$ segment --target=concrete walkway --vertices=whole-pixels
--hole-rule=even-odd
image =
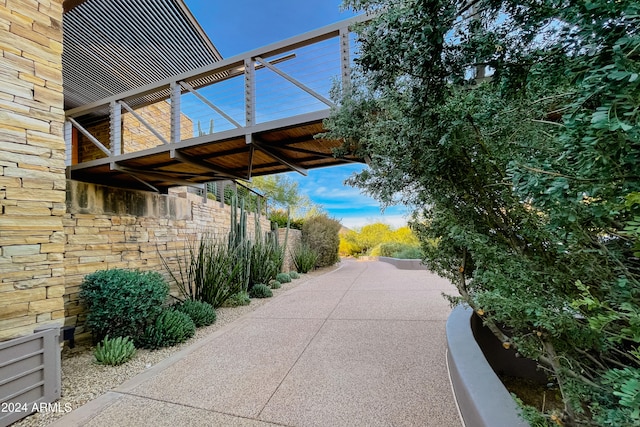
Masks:
[[[445,361],[445,323],[450,310],[440,292],[455,293],[454,288],[444,280],[424,270],[402,270],[382,262],[343,261],[340,268],[301,284],[237,321],[232,323],[108,393],[61,418],[55,426],[274,426],[420,426],[457,427],[461,425],[452,394]]]

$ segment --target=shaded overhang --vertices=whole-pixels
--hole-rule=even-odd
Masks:
[[[306,175],[308,169],[332,166],[362,161],[354,157],[334,157],[333,150],[341,146],[341,141],[316,137],[324,131],[322,121],[329,116],[329,110],[294,117],[289,124],[282,121],[266,123],[254,130],[252,143],[247,145],[245,132],[238,130],[224,132],[214,137],[210,135],[183,141],[169,146],[165,145],[139,152],[121,155],[115,161],[107,158],[95,160],[69,167],[73,179],[120,187],[164,192],[169,187],[180,185],[192,185],[221,180],[248,180],[253,177],[294,171]]]
[[[170,83],[185,84],[196,90],[246,73],[245,66],[249,60],[255,69],[295,57],[295,49],[340,36],[347,41],[349,25],[364,18],[342,22],[234,57],[223,60],[204,32],[181,0],[127,0],[125,9],[120,1],[94,0],[69,0],[65,3],[63,67],[65,104],[68,119],[76,126],[111,120],[109,105],[123,101],[133,109],[172,98]],[[68,163],[68,176],[72,179],[126,188],[165,192],[171,186],[194,185],[217,180],[240,179],[292,171],[304,174],[309,169],[363,161],[352,156],[338,158],[333,155],[335,149],[342,145],[342,141],[317,138],[324,131],[323,122],[330,114],[330,108],[265,123],[239,125],[236,129],[203,136],[190,138],[131,153],[115,154],[77,164]],[[348,48],[337,45],[348,64]]]

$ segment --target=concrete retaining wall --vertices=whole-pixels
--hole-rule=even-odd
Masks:
[[[426,271],[426,266],[422,264],[421,259],[402,259],[387,257],[377,257],[378,260],[392,264],[398,269],[413,270],[425,269]]]
[[[519,416],[519,408],[485,358],[474,337],[471,326],[471,318],[473,311],[468,307],[460,305],[451,312],[446,325],[446,332],[448,349],[447,356],[451,381],[457,403],[466,426],[481,427],[527,427],[528,423]]]

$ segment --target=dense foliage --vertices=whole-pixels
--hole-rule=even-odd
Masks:
[[[326,123],[332,137],[344,138],[345,145],[337,154],[353,152],[367,159],[370,167],[349,181],[386,204],[400,201],[415,208],[413,226],[423,244],[427,266],[456,283],[461,300],[472,306],[507,347],[515,347],[521,354],[538,360],[559,385],[565,404],[564,413],[531,415],[537,424],[640,426],[640,110],[640,2],[629,0],[468,0],[345,0],[346,7],[378,13],[359,29],[360,53],[351,84],[335,94],[340,107]],[[508,325],[508,334],[497,326]]]
[[[96,341],[101,340],[108,335],[113,338],[130,336],[134,339],[143,332],[148,323],[160,313],[162,306],[169,294],[169,286],[161,275],[155,272],[142,272],[119,269],[110,269],[96,272],[85,276],[81,285],[80,297],[88,312],[86,324],[93,334]]]
[[[301,230],[304,222],[304,218],[292,217],[289,211],[282,209],[274,209],[269,211],[268,217],[271,222],[276,224],[280,228],[285,228],[289,225],[289,228],[294,229]]]
[[[389,257],[403,259],[423,259],[423,253],[419,247],[403,243],[389,242],[387,243],[382,243],[374,247],[370,252],[370,256],[376,256]]]
[[[323,267],[330,266],[338,262],[339,258],[338,252],[339,246],[339,232],[342,226],[337,220],[330,218],[326,215],[315,215],[305,220],[302,230],[302,242],[317,253],[316,267]],[[299,269],[300,272],[304,272]]]
[[[354,230],[349,230],[340,234],[340,253],[345,255],[352,256],[366,255],[375,256],[394,256],[386,251],[383,255],[381,245],[382,245],[395,244],[400,245],[392,252],[399,252],[403,250],[409,250],[412,248],[418,248],[420,244],[416,236],[408,226],[401,227],[396,229],[387,224],[381,223],[373,223]]]

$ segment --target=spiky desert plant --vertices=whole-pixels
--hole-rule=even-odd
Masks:
[[[102,341],[98,343],[94,351],[94,356],[97,363],[107,365],[115,366],[120,365],[132,358],[136,350],[133,342],[130,337],[118,337],[110,339],[107,335]]]

